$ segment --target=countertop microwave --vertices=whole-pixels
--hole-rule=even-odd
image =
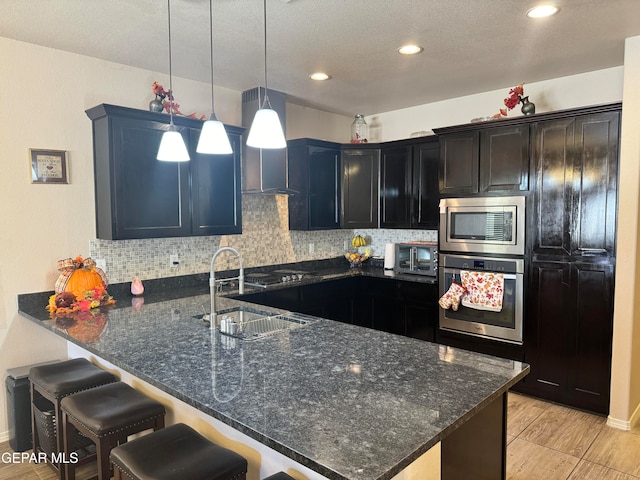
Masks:
[[[399,243],[395,245],[395,264],[394,271],[400,273],[417,274],[437,277],[438,261],[437,243],[433,242],[423,242],[417,241],[413,242]]]

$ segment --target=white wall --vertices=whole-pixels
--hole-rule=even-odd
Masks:
[[[370,125],[374,122],[373,118],[377,117],[381,130],[380,142],[408,138],[414,132],[431,130],[435,128],[467,123],[475,118],[491,116],[504,107],[503,101],[512,86],[507,86],[498,89],[473,95],[373,115],[365,118]],[[524,92],[536,106],[536,113],[600,104],[616,102],[622,100],[622,86],[623,66],[539,82],[524,85]],[[508,117],[521,115],[520,105],[508,113]]]
[[[640,269],[640,226],[638,220],[640,207],[640,36],[626,39],[625,54],[623,109],[621,135],[620,170],[618,217],[617,257],[611,392],[611,406],[608,424],[629,429],[634,411],[636,420],[640,418],[640,282],[638,276]]]

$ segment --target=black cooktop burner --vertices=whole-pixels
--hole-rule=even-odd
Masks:
[[[304,278],[310,276],[307,272],[296,270],[285,269],[275,270],[276,271],[266,273],[258,272],[245,274],[245,284],[263,287],[276,284],[296,281],[300,281]]]

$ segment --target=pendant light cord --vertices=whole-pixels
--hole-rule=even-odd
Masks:
[[[167,0],[168,10],[168,35],[169,57],[169,77],[170,75],[169,84],[169,91],[170,113],[170,125],[174,126],[173,125],[173,102],[172,73],[172,58],[171,35],[171,13],[170,0]]]
[[[214,76],[213,43],[213,0],[210,0],[210,31],[211,35],[210,42],[210,53],[211,63],[210,67],[211,75],[211,103],[212,107],[211,108],[212,113],[211,119],[215,118],[214,97]]]
[[[265,89],[265,96],[263,104],[263,109],[268,105],[270,109],[271,107],[268,97],[267,74],[267,25],[266,0],[263,0],[263,13],[264,35],[264,67]]]

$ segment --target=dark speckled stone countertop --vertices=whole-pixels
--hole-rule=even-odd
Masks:
[[[108,290],[118,300],[117,308],[102,309],[95,318],[74,323],[49,319],[44,307],[51,292],[20,295],[18,301],[21,315],[255,439],[330,479],[349,480],[389,480],[528,373],[526,364],[323,319],[306,326],[249,342],[229,338],[207,328],[201,320],[193,318],[209,306],[208,287],[195,283],[148,293],[142,306],[134,306],[117,285]],[[248,304],[222,296],[218,303],[220,309]],[[342,276],[364,274],[343,268]],[[278,312],[267,307],[251,305],[259,310]]]

